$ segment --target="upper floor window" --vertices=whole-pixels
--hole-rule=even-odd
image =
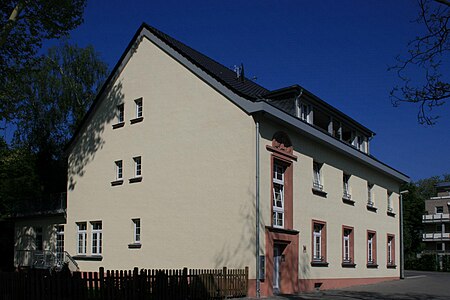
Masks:
[[[313,186],[314,188],[319,190],[323,190],[323,186],[322,182],[321,173],[322,164],[315,162],[313,162]]]
[[[343,198],[347,199],[351,199],[350,189],[349,184],[350,179],[350,175],[346,174],[343,174]]]
[[[117,122],[120,123],[124,123],[124,104],[121,104],[117,106]]]
[[[134,243],[139,244],[141,241],[141,223],[140,219],[133,219],[133,229]]]
[[[392,192],[389,192],[388,190],[387,195],[387,211],[389,212],[393,212],[392,199]]]
[[[115,161],[116,176],[116,180],[124,179],[123,178],[123,164],[122,160],[117,160],[119,161]]]
[[[300,118],[308,123],[312,123],[311,120],[311,115],[310,117],[311,110],[311,106],[307,104],[303,103],[300,103],[299,106],[298,111],[298,115]]]
[[[285,184],[284,180],[285,174],[285,167],[278,163],[274,161],[273,168],[273,177],[272,181],[273,189],[273,227],[284,227],[284,199],[285,195],[284,188]]]
[[[138,98],[140,99],[136,99],[135,102],[136,114],[136,118],[139,118],[143,116],[143,102],[142,98]]]
[[[442,215],[443,211],[443,206],[437,206],[435,207],[436,213],[436,214],[441,213]]]
[[[94,254],[98,255],[102,253],[102,222],[100,221],[96,221],[98,222],[93,222],[91,223],[92,229],[92,254]]]
[[[374,206],[373,191],[373,184],[369,183],[367,185],[368,200],[367,202],[368,206]]]
[[[141,157],[139,156],[133,158],[134,164],[135,177],[138,177],[142,175],[142,170]]]
[[[84,255],[86,254],[87,244],[87,226],[86,222],[81,222],[83,223],[77,223],[77,254]]]

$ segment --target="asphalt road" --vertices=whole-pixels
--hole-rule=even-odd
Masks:
[[[319,291],[311,293],[304,293],[299,295],[270,297],[265,299],[271,300],[298,299],[319,299],[342,300],[390,299],[403,300],[411,299],[414,300],[430,299],[441,300],[450,300],[450,273],[437,272],[405,271],[405,279],[385,282],[369,285],[357,286],[336,290]]]

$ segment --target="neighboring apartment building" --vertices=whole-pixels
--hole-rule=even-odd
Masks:
[[[97,270],[100,265],[108,269],[143,268],[235,268],[250,267],[250,295],[255,295],[258,275],[262,296],[277,293],[294,293],[315,288],[328,288],[399,279],[399,185],[410,180],[407,176],[384,164],[370,154],[370,143],[375,133],[298,85],[270,91],[245,77],[242,66],[231,70],[150,26],[142,24],[102,89],[68,148],[68,200],[64,247],[78,263],[81,270]]]
[[[437,254],[439,264],[442,268],[442,255],[450,255],[450,209],[449,211],[450,203],[450,182],[443,182],[436,185],[437,191],[437,196],[429,199],[425,201],[425,209],[426,211],[422,218],[424,226],[423,240],[426,245],[425,253]]]

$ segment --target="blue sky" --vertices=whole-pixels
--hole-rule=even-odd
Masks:
[[[435,111],[441,116],[436,126],[428,127],[417,124],[417,106],[406,103],[395,109],[392,105],[389,96],[390,89],[398,82],[395,74],[387,71],[388,66],[395,64],[394,56],[406,51],[407,42],[420,33],[422,27],[413,22],[417,15],[418,9],[416,2],[411,0],[381,1],[333,1],[329,0],[313,1],[238,1],[232,0],[210,1],[146,1],[90,0],[86,9],[84,23],[71,34],[70,42],[83,46],[91,44],[112,69],[140,25],[145,22],[168,34],[229,67],[243,63],[247,77],[257,76],[256,82],[269,89],[276,89],[295,84],[302,86],[377,133],[371,144],[371,153],[380,160],[416,180],[450,172],[450,102]]]

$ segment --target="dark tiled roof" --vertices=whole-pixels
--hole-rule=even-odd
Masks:
[[[213,77],[218,81],[236,93],[248,99],[254,100],[260,97],[260,96],[269,92],[267,89],[244,77],[244,79],[238,79],[235,72],[197,51],[151,26],[144,23],[144,27],[161,40],[204,71]]]

